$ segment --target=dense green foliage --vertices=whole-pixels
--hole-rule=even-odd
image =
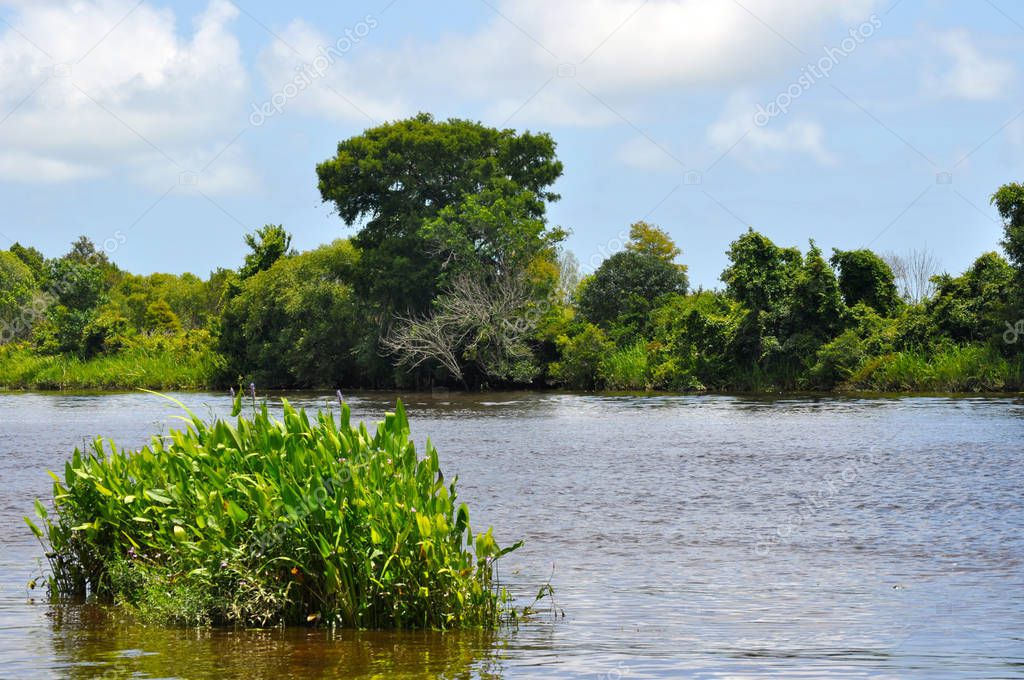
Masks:
[[[881,314],[891,314],[900,306],[900,300],[891,268],[876,254],[869,250],[862,249],[850,251],[835,250],[831,262],[839,270],[838,283],[846,304],[851,307],[859,303],[867,304]]]
[[[417,456],[401,402],[371,434],[364,425],[351,425],[348,405],[341,406],[340,421],[327,411],[311,419],[284,401],[282,421],[269,416],[266,403],[249,418],[206,422],[189,413],[186,429],[156,438],[142,450],[119,450],[100,439],[84,452],[76,449],[62,476],[53,475],[53,508],[35,504],[40,524],[26,520],[44,544],[51,566],[50,592],[57,597],[95,597],[123,604],[148,620],[181,624],[304,625],[314,622],[358,628],[495,628],[511,611],[495,576],[495,561],[520,545],[500,549],[490,530],[472,535],[468,506],[457,502],[455,480],[447,484],[439,466],[437,451],[428,443],[424,457]],[[239,392],[234,415],[242,408]]]
[[[248,279],[226,306],[221,327],[220,348],[231,363],[228,372],[236,375],[247,374],[260,384],[282,387],[301,387],[354,384],[358,382],[357,364],[352,349],[358,340],[360,323],[350,282],[358,262],[358,253],[347,240],[337,242],[300,255],[283,259]]]
[[[360,296],[383,310],[402,314],[425,312],[438,290],[442,263],[435,255],[424,226],[444,210],[471,211],[473,206],[455,208],[473,195],[510,186],[532,195],[527,215],[538,220],[544,213],[544,201],[559,198],[547,189],[562,173],[562,164],[555,159],[555,144],[548,135],[499,130],[466,120],[435,121],[430,115],[422,114],[417,117],[376,127],[339,144],[336,156],[316,166],[323,200],[332,203],[342,219],[350,225],[361,219],[367,219],[353,240],[362,253],[358,279]]]
[[[36,280],[31,269],[19,258],[12,252],[0,251],[0,322],[9,322],[14,321],[29,302],[36,284]],[[13,340],[17,336],[12,329],[2,340],[7,341]]]
[[[245,261],[239,272],[240,279],[246,279],[260,272],[270,269],[276,262],[289,253],[291,246],[291,235],[280,225],[272,225],[268,224],[252,233],[245,236],[245,241],[251,252],[245,257]]]
[[[927,251],[906,258],[862,248],[824,253],[811,241],[807,250],[775,243],[752,227],[731,242],[721,290],[691,290],[681,250],[666,230],[641,220],[632,225],[625,245],[580,280],[575,258],[562,248],[567,231],[547,221],[547,204],[559,197],[550,190],[563,171],[549,135],[496,129],[460,119],[440,121],[425,114],[375,127],[338,144],[336,155],[317,166],[320,195],[354,231],[352,237],[301,253],[292,250],[290,232],[272,223],[243,236],[249,251],[234,269],[218,269],[205,280],[190,274],[126,274],[83,236],[61,257],[51,259],[19,243],[0,255],[0,387],[220,387],[254,380],[266,387],[486,388],[518,386],[647,390],[1018,389],[1024,339],[1024,185],[1006,184],[991,199],[1004,221],[1003,255],[985,252],[962,274],[940,272]]]

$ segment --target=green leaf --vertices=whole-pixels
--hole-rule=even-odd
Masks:
[[[239,506],[233,501],[228,501],[227,506],[227,511],[231,518],[237,523],[242,523],[249,517],[248,513]]]
[[[144,493],[150,499],[163,504],[169,504],[173,503],[172,499],[161,493],[151,490],[145,490]]]
[[[525,544],[523,540],[517,542],[513,545],[509,547],[502,549],[497,553],[496,558],[499,558],[516,550],[520,548]]]
[[[43,538],[43,532],[27,517],[23,517],[24,520],[32,532],[37,538]]]

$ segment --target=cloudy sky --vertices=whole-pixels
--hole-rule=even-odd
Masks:
[[[750,224],[783,245],[872,248],[899,252],[927,246],[949,271],[961,271],[978,253],[997,248],[1001,229],[988,197],[1001,183],[1024,180],[1024,6],[1007,0],[587,0],[313,1],[0,0],[0,248],[21,240],[56,256],[80,233],[109,248],[115,261],[132,271],[207,272],[218,266],[237,266],[243,254],[242,234],[268,222],[285,224],[302,250],[352,232],[318,198],[314,164],[332,155],[338,141],[374,124],[424,111],[553,134],[566,170],[550,218],[572,232],[569,245],[587,270],[620,247],[624,232],[638,218],[658,223],[677,239],[696,284],[716,286],[729,242]]]

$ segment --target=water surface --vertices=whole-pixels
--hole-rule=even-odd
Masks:
[[[519,393],[478,395],[409,395],[406,400],[416,441],[432,438],[448,477],[457,474],[476,529],[493,524],[499,543],[527,542],[500,567],[503,581],[526,599],[550,578],[558,610],[514,630],[491,634],[388,633],[310,630],[232,631],[161,630],[125,623],[96,608],[53,609],[25,584],[40,571],[41,549],[22,522],[36,496],[49,497],[48,469],[59,470],[72,449],[99,433],[131,447],[173,427],[174,408],[151,395],[0,395],[0,678],[286,678],[375,677],[526,678],[777,677],[1024,678],[1024,401],[1010,398],[764,399],[729,397],[611,397]],[[375,421],[392,405],[393,395],[361,394],[349,398],[354,417]],[[230,411],[226,395],[176,395],[200,413]],[[292,402],[316,409],[328,397],[292,394]]]

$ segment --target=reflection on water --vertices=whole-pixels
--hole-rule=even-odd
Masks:
[[[101,432],[124,445],[141,445],[150,434],[174,427],[168,404],[148,395],[0,395],[0,678],[245,678],[766,677],[1024,677],[1024,500],[1024,403],[1010,398],[787,398],[582,396],[526,393],[475,395],[441,394],[406,397],[416,441],[432,437],[448,476],[459,474],[462,497],[474,510],[474,528],[494,524],[499,543],[528,542],[502,566],[502,579],[526,600],[551,577],[564,618],[546,617],[497,634],[338,632],[298,629],[262,631],[188,631],[139,627],[97,607],[52,608],[29,600],[25,584],[38,570],[39,548],[21,522],[34,497],[49,494],[45,468],[59,469],[72,447]],[[376,420],[392,405],[393,395],[360,394],[350,397],[355,417]],[[229,411],[225,395],[178,395],[199,413]],[[334,404],[331,398],[300,393],[289,398],[307,408]]]
[[[304,630],[171,630],[149,629],[126,622],[116,622],[100,608],[76,608],[71,611],[55,612],[51,633],[53,664],[60,669],[61,677],[78,679],[160,678],[177,677],[200,678],[251,678],[255,679],[347,677],[501,678],[500,650],[503,643],[493,633],[465,632],[446,634],[431,632],[404,633]]]

